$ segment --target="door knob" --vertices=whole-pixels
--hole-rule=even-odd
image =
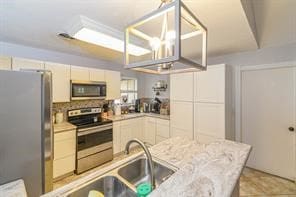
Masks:
[[[288,128],[290,132],[293,132],[294,131],[294,127],[290,127]]]

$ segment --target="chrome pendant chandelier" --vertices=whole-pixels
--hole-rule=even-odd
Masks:
[[[124,46],[124,58],[125,68],[153,74],[165,74],[206,70],[207,66],[207,29],[185,5],[181,0],[161,0],[161,3],[158,9],[128,25],[125,29]],[[143,50],[141,54],[136,56],[131,54],[132,48],[135,46],[141,47]]]

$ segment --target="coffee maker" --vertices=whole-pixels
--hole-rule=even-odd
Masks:
[[[136,99],[135,102],[135,112],[140,112],[141,104],[141,103],[140,99]]]

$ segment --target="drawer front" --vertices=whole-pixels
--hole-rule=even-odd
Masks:
[[[169,126],[169,120],[159,119],[156,120],[156,121],[158,125],[161,124],[162,125]]]
[[[167,126],[165,125],[157,124],[156,129],[157,127],[156,131],[156,135],[167,138],[171,137],[170,136],[170,129],[168,125]]]
[[[150,123],[156,123],[156,118],[150,117],[146,117],[146,121]]]
[[[54,159],[60,159],[64,157],[75,154],[76,150],[76,140],[74,139],[70,139],[68,140],[60,141],[56,141],[54,144]]]
[[[59,141],[62,141],[72,139],[76,139],[76,130],[71,130],[69,131],[68,131],[57,133],[54,134],[54,141],[55,143]]]
[[[75,169],[75,155],[71,155],[73,156],[66,157],[62,159],[54,160],[53,163],[53,178],[56,178],[66,174],[69,173],[73,172]]]
[[[156,136],[156,144],[161,142],[167,139],[169,139],[164,137],[158,136]]]

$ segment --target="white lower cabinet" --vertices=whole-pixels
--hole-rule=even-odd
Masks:
[[[75,168],[75,164],[76,142],[76,130],[67,130],[69,131],[64,131],[59,133],[55,133],[54,136],[54,151],[53,172],[53,178],[55,179],[64,175],[74,172]]]
[[[113,123],[113,144],[114,154],[124,151],[126,145],[129,140],[136,138],[142,140],[143,140],[143,118],[142,117],[138,118],[137,118],[119,121]],[[137,144],[132,144],[132,148],[133,147]]]
[[[121,147],[121,151],[124,151],[126,145],[128,141],[132,139],[132,125],[128,123],[130,122],[124,121],[123,122],[122,120],[120,129],[121,135],[120,139]]]
[[[165,120],[157,118],[151,117],[141,117],[115,122],[113,124],[113,149],[114,154],[124,151],[126,145],[129,140],[136,138],[153,145],[164,140],[168,139],[170,136],[169,120]],[[132,144],[132,148],[133,147],[138,144]]]
[[[75,170],[75,155],[72,155],[67,157],[59,159],[53,161],[53,178],[55,179],[62,176],[72,172]]]
[[[155,140],[156,134],[156,118],[150,117],[145,117],[144,130],[143,141],[148,143],[152,145],[154,145],[156,142],[156,138]]]
[[[120,122],[113,122],[113,154],[117,154],[117,153],[121,152],[121,129]]]
[[[170,122],[169,120],[157,119],[156,120],[156,144],[169,138],[170,138]]]

